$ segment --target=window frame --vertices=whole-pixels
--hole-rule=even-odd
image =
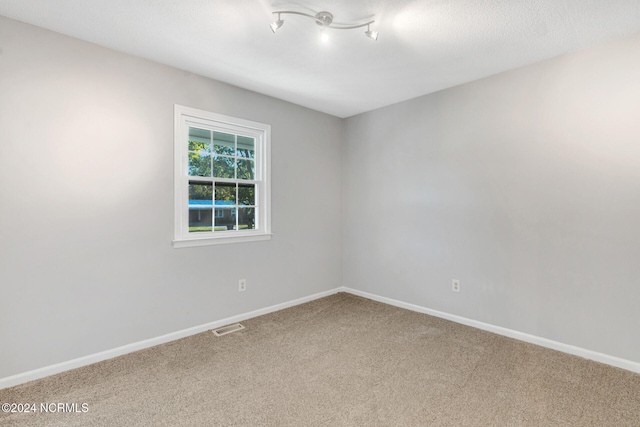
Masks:
[[[175,104],[174,109],[174,237],[173,244],[175,248],[235,243],[267,240],[271,238],[270,143],[271,125],[251,121]],[[198,180],[206,181],[208,178],[189,177],[189,126],[214,131],[252,137],[255,141],[255,172],[254,181],[256,188],[255,213],[256,211],[255,229],[244,229],[216,231],[214,226],[211,232],[189,232],[189,181]],[[212,203],[212,218],[215,214],[215,203]],[[215,186],[215,177],[211,178]],[[235,177],[236,182],[242,181]]]

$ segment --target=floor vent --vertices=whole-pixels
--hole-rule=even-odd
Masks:
[[[212,331],[214,335],[218,336],[222,336],[227,334],[241,330],[246,328],[242,325],[243,324],[238,323],[230,325],[229,325],[216,329]]]

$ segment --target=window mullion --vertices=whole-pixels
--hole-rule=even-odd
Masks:
[[[187,174],[186,179],[189,181],[194,181],[207,183],[205,182],[214,182],[212,181],[217,180],[216,178],[199,176],[188,176]]]

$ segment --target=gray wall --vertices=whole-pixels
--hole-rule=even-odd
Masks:
[[[341,189],[341,120],[307,109],[0,17],[0,378],[80,357],[336,288],[341,285]],[[271,241],[173,250],[173,109],[175,103],[272,125],[272,224],[275,235]],[[239,278],[248,279],[248,290],[240,295],[236,290]]]
[[[345,286],[603,353],[640,362],[640,134],[640,35],[569,55],[346,119],[344,156],[344,243],[343,278]],[[461,279],[462,293],[451,292],[451,279]]]

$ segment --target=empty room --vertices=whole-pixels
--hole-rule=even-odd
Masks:
[[[309,1],[243,0],[0,0],[0,425],[15,426],[397,426],[640,426],[640,3],[636,0],[397,0]]]

